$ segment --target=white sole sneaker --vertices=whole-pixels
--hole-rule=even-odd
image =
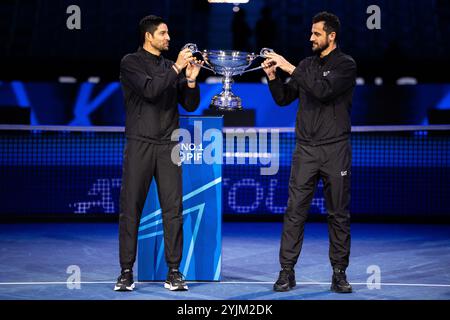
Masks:
[[[114,291],[133,291],[133,290],[135,287],[135,283],[131,283],[133,284],[130,286],[120,286],[116,285],[114,288]]]
[[[165,282],[164,285],[165,288],[171,291],[184,291],[188,290],[188,286],[186,285],[179,287],[181,286],[173,286],[169,283]]]

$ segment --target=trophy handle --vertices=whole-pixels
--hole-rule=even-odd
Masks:
[[[259,56],[263,58],[266,58],[266,54],[269,53],[273,53],[274,51],[273,49],[269,48],[262,48],[260,52]]]
[[[203,68],[211,71],[215,74],[216,74],[216,70],[215,72],[214,68],[209,62],[206,56],[207,56],[206,50],[202,51],[204,52],[196,51],[201,54],[202,58],[202,59],[209,67],[204,66],[206,65],[200,65],[196,63],[194,63],[194,64]]]
[[[197,45],[193,43],[189,43],[185,44],[182,48],[182,50],[183,50],[187,48],[191,51],[192,54],[195,54],[193,53],[199,52]]]
[[[204,65],[199,64],[194,62],[190,62],[193,64],[197,66],[205,69],[208,70],[212,71],[215,75],[216,73],[216,71],[212,68],[208,67]],[[203,61],[205,61],[206,64],[210,65],[204,58]]]
[[[193,43],[188,43],[182,47],[182,51],[183,50],[187,48],[190,50],[193,55],[197,53],[200,53],[202,57],[202,59],[209,67],[195,63],[192,63],[197,66],[211,71],[215,73],[217,72],[214,70],[201,51],[199,51],[197,45]]]
[[[238,74],[241,75],[247,72],[249,72],[261,69],[264,67],[261,66],[259,66],[257,67],[245,70],[242,72]]]
[[[250,57],[252,59],[250,64],[258,57],[266,58],[266,54],[269,53],[274,52],[274,50],[270,48],[262,48],[259,55],[251,54]],[[242,72],[238,74],[241,75],[247,72],[255,71],[264,68],[261,66],[259,66],[257,67],[245,70]]]

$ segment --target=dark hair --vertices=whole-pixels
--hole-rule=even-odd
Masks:
[[[312,22],[314,24],[320,22],[324,22],[324,29],[327,35],[328,35],[332,32],[336,32],[335,42],[337,42],[339,37],[340,29],[340,22],[339,18],[335,15],[331,13],[324,11],[320,12],[313,17]]]
[[[143,45],[145,41],[145,33],[148,32],[152,34],[152,36],[160,24],[165,23],[165,21],[160,17],[153,15],[148,15],[141,19],[139,24],[140,36],[141,44]]]

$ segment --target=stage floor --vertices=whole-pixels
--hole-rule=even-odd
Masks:
[[[413,299],[450,300],[450,225],[372,224],[352,224],[352,246],[348,279],[355,289],[353,294],[338,294],[330,292],[331,270],[328,258],[328,243],[327,224],[310,222],[306,226],[303,250],[296,268],[297,287],[287,293],[272,292],[272,286],[279,273],[278,253],[282,223],[229,223],[223,223],[222,282],[189,282],[189,292],[170,292],[163,288],[162,282],[137,282],[135,291],[127,293],[113,291],[114,284],[120,270],[118,263],[118,225],[114,223],[74,223],[0,224],[0,300],[45,299],[103,300],[108,299],[204,299],[263,300],[267,299],[326,300],[409,300]],[[70,275],[66,270],[71,265],[79,266],[81,273],[80,289],[69,289],[66,282]],[[367,269],[372,270],[379,268],[381,277],[381,289],[371,289],[366,285],[371,274]]]

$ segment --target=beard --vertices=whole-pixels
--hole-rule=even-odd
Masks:
[[[167,51],[169,48],[169,43],[162,42],[160,43],[154,44],[153,47],[161,52],[163,51]]]
[[[165,51],[169,50],[169,43],[165,44],[162,44],[160,50],[161,51]]]
[[[325,50],[329,47],[329,42],[327,39],[326,41],[322,46],[318,45],[314,47],[313,45],[312,49],[313,53],[316,53],[314,54],[319,55]]]

